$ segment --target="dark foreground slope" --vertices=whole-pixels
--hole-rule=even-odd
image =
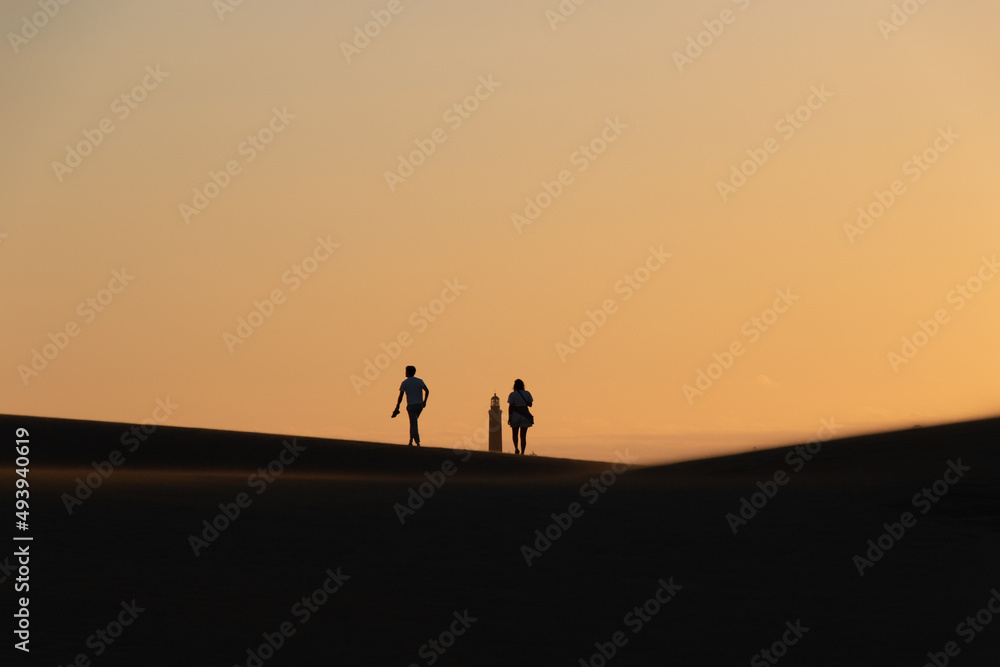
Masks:
[[[993,590],[1000,590],[1000,419],[827,442],[807,460],[790,448],[626,472],[606,464],[297,438],[291,448],[278,436],[161,428],[130,454],[120,440],[127,425],[0,416],[6,439],[21,425],[31,433],[31,657],[11,664],[69,665],[82,653],[93,665],[633,665],[922,665],[954,641],[952,666],[995,665],[1000,655],[1000,615],[987,610]],[[79,503],[78,485],[117,448],[125,460]],[[5,601],[13,598],[12,546],[0,554]],[[4,496],[13,498],[14,475],[3,469]],[[119,615],[132,622],[115,637]]]

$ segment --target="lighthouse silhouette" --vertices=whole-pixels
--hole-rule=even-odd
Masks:
[[[490,402],[489,421],[489,452],[495,452],[502,453],[502,441],[503,437],[501,416],[502,418],[502,413],[500,406],[499,398],[495,392]]]

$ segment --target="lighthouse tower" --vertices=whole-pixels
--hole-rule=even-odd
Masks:
[[[501,419],[502,413],[498,396],[495,393],[491,400],[491,405],[489,413],[489,451],[498,453],[502,452],[502,442],[503,438],[502,423]]]

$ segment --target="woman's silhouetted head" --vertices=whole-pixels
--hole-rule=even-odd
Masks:
[[[525,390],[524,382],[520,379],[515,379],[513,386],[513,391],[521,391]]]

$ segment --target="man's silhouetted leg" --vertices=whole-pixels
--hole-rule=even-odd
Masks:
[[[415,442],[418,447],[420,446],[420,438],[418,430],[418,419],[423,407],[421,404],[416,406],[408,406],[407,410],[410,422],[410,437],[411,441]]]

